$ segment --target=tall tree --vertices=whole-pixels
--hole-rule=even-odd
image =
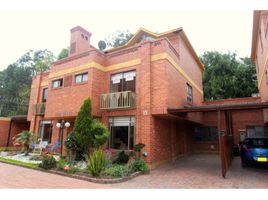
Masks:
[[[69,48],[63,48],[57,57],[57,61],[58,60],[68,57],[69,50],[67,49]]]
[[[106,41],[107,45],[114,48],[120,46],[121,46],[125,44],[132,38],[133,34],[128,30],[125,31],[119,30],[114,33],[109,35],[108,37],[104,39]]]
[[[32,76],[38,73],[46,71],[50,68],[51,62],[53,62],[55,58],[52,52],[45,49],[46,50],[42,50],[34,51],[30,50],[20,57],[15,63],[11,64],[4,70],[0,74],[0,116],[5,116],[22,114],[26,114],[28,109],[28,103],[29,99]]]
[[[205,70],[203,76],[204,96],[205,100],[214,99],[222,99],[244,97],[248,97],[252,95],[252,93],[257,93],[256,81],[255,66],[251,63],[249,58],[237,59],[236,53],[230,53],[230,52],[222,54],[215,51],[206,52],[201,56],[201,60],[205,66]]]

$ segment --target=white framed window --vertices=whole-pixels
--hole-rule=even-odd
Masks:
[[[63,78],[52,81],[52,88],[58,88],[62,87],[63,83],[63,79],[61,79]]]
[[[119,73],[111,75],[110,82],[110,92],[115,92],[130,91],[135,92],[136,78],[136,71],[134,70],[135,71],[131,71]]]
[[[86,71],[86,73],[75,75],[75,83],[80,83],[88,81],[88,74]]]
[[[187,84],[187,102],[189,103],[193,103],[193,93],[192,86],[191,85],[187,83],[186,86]]]

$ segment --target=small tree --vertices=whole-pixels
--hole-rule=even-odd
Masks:
[[[28,155],[29,151],[29,148],[31,143],[35,137],[31,132],[27,131],[24,131],[20,133],[15,136],[15,142],[21,144],[22,146],[22,152],[26,153],[24,154],[27,155]]]
[[[91,126],[93,121],[93,119],[91,115],[91,101],[90,99],[86,99],[81,107],[79,112],[75,121],[74,128],[75,140],[77,148],[76,149],[76,158],[79,160],[83,158],[85,154],[87,154],[89,149],[92,144]]]
[[[81,108],[75,121],[73,133],[69,135],[66,141],[65,142],[65,146],[68,150],[72,151],[75,155],[77,160],[85,159],[90,149],[90,148],[95,147],[93,148],[98,148],[106,142],[109,136],[109,134],[107,128],[101,123],[93,119],[91,115],[91,101],[90,99],[86,99],[81,107]]]

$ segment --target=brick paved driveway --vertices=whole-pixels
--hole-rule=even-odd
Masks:
[[[260,168],[250,168],[242,169],[240,166],[240,160],[237,156],[234,160],[233,164],[225,179],[222,178],[221,174],[219,158],[217,155],[191,155],[191,156],[184,158],[172,163],[165,164],[152,171],[149,175],[142,175],[126,182],[115,184],[106,185],[104,184],[97,184],[56,175],[46,173],[0,163],[0,188],[268,188],[268,169]]]

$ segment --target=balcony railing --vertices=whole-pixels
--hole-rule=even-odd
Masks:
[[[120,109],[135,108],[136,104],[136,95],[134,92],[130,91],[122,91],[124,92],[119,92],[103,94],[100,97],[100,109]]]
[[[45,103],[37,103],[39,104],[34,104],[33,107],[33,115],[44,115],[45,113]]]

